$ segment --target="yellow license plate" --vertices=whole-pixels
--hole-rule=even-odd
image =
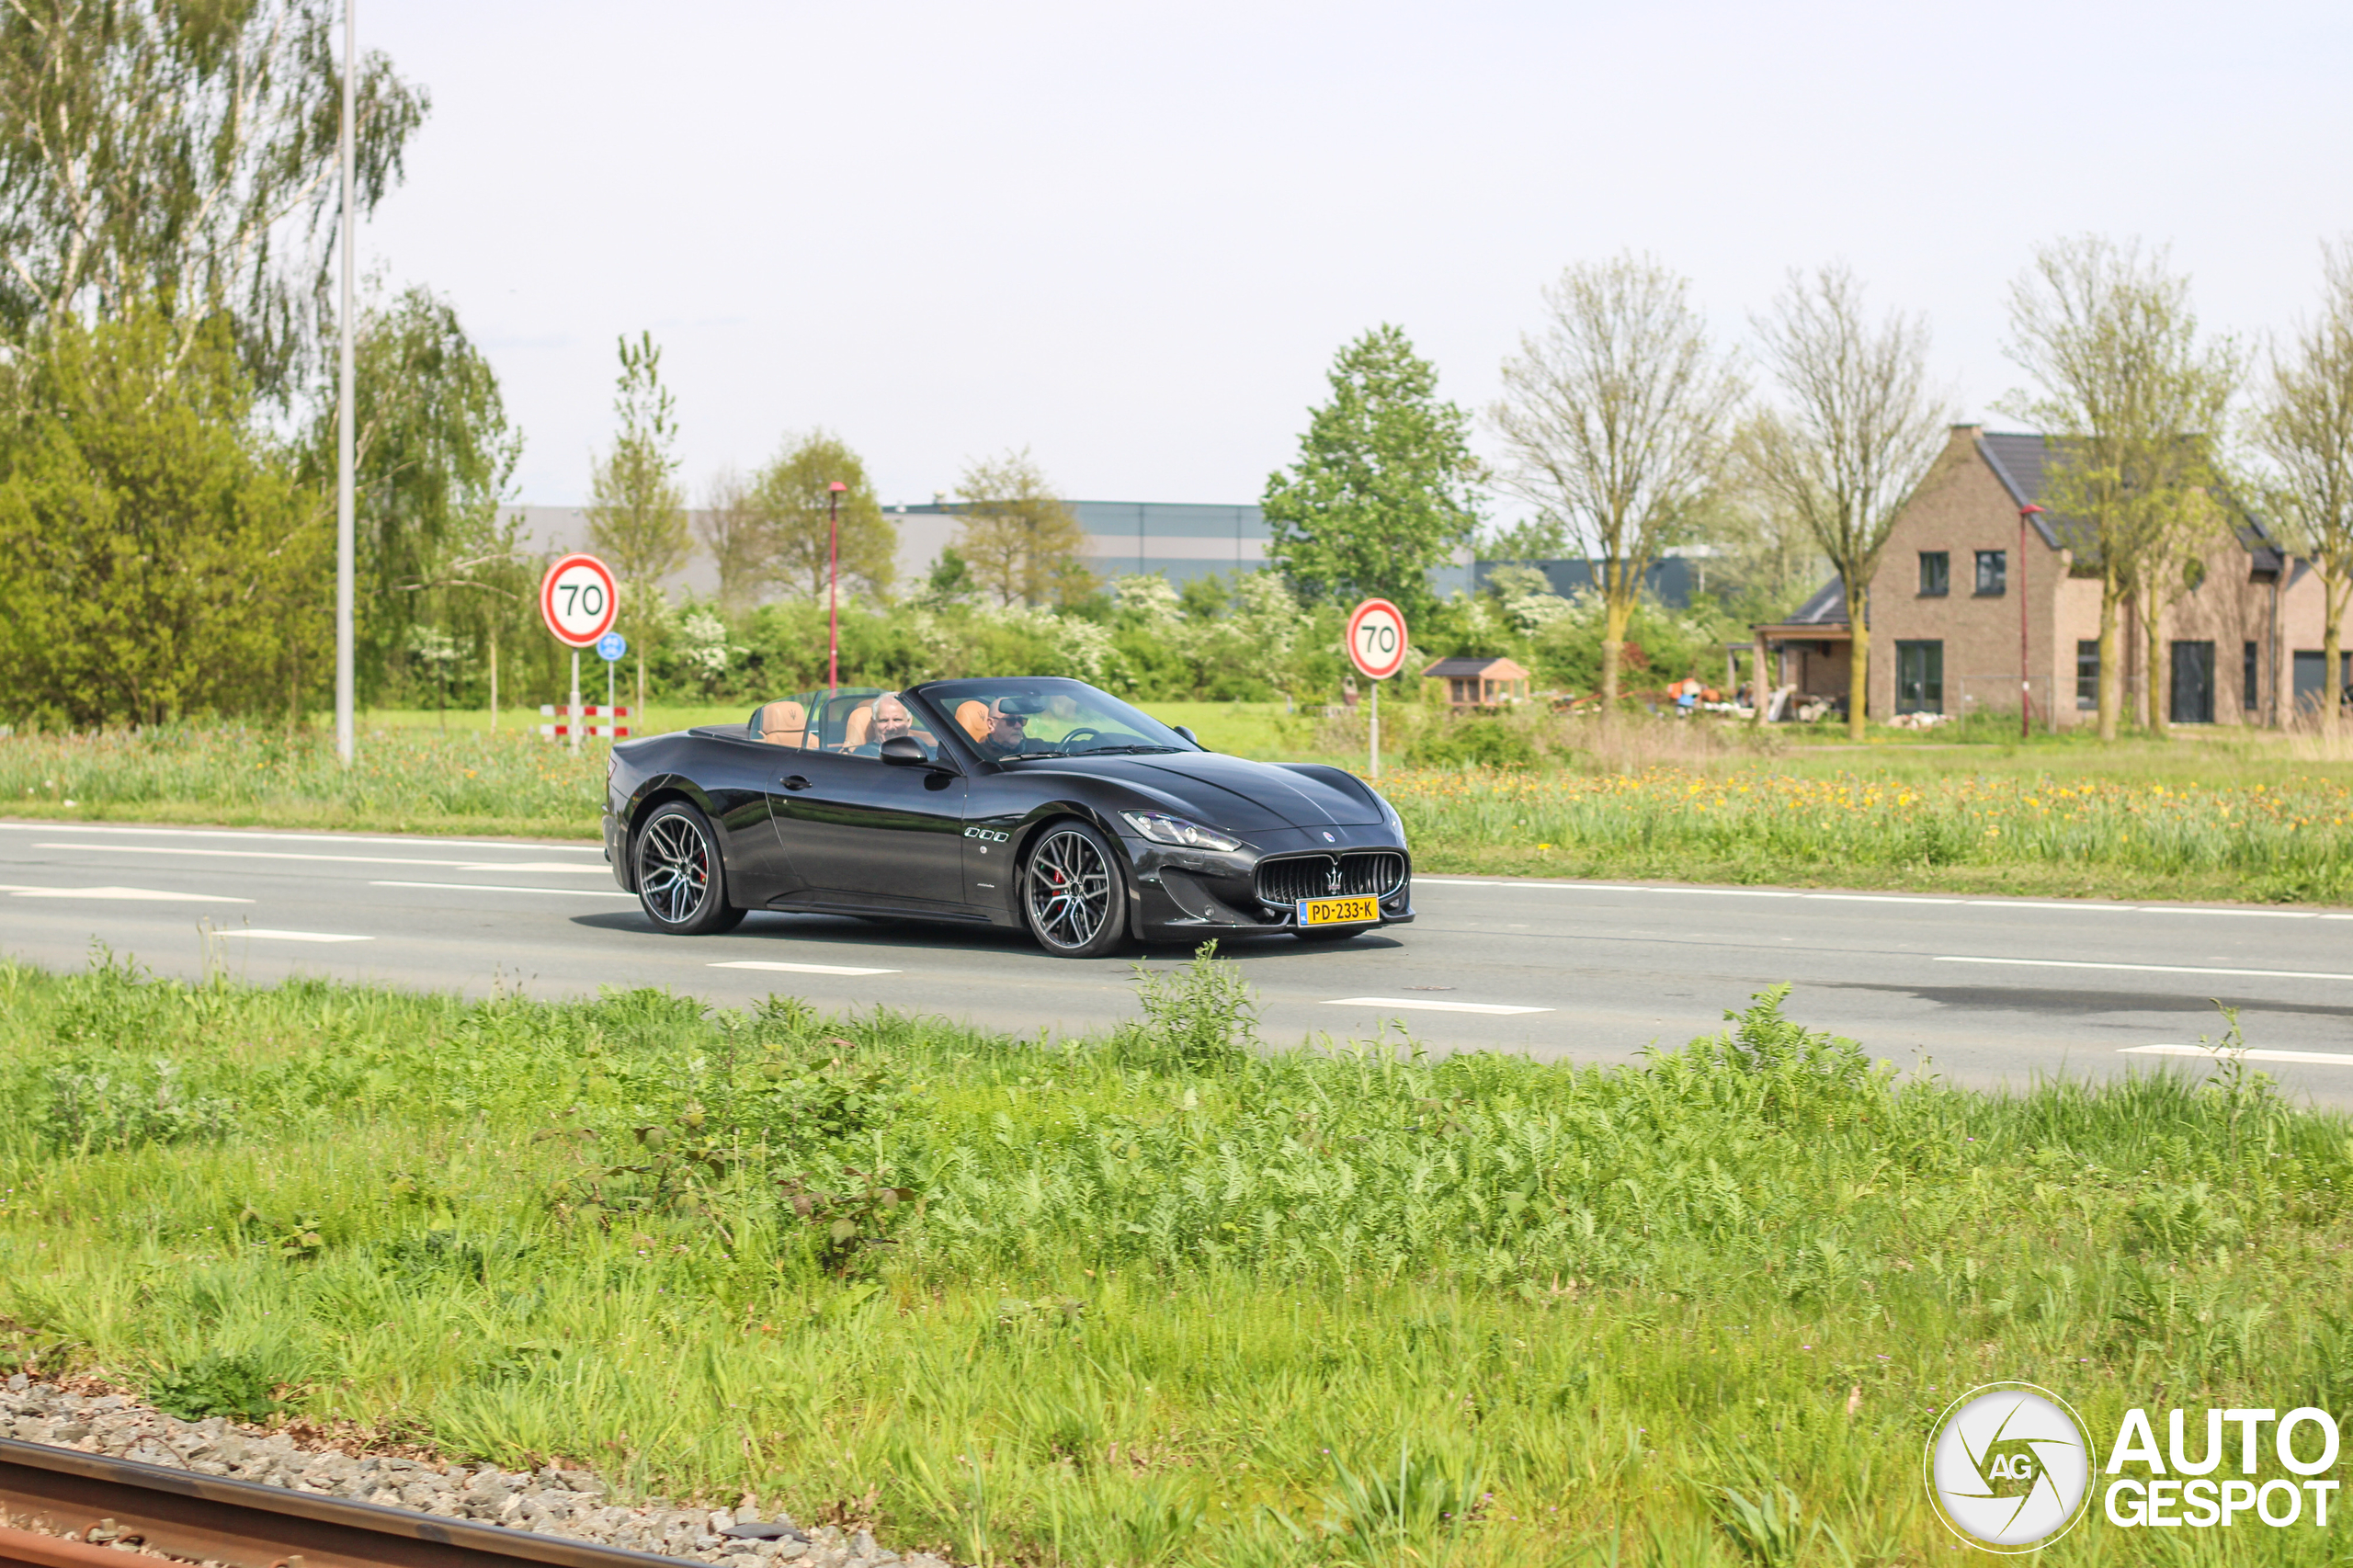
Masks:
[[[1299,901],[1297,904],[1297,922],[1300,926],[1309,926],[1371,923],[1380,920],[1379,902],[1373,896]]]

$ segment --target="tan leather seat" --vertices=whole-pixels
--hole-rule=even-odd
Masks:
[[[801,702],[779,700],[765,704],[759,711],[757,739],[767,744],[798,748],[804,746],[806,736],[806,709]]]
[[[847,751],[870,744],[872,726],[872,704],[869,702],[852,710],[846,722],[843,746]]]
[[[992,721],[986,705],[977,700],[968,700],[958,707],[955,715],[956,722],[975,744],[980,743],[987,737],[992,728]]]

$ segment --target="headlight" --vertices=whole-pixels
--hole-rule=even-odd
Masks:
[[[1123,812],[1124,818],[1142,835],[1157,844],[1223,852],[1235,851],[1243,846],[1239,839],[1180,817],[1155,812]]]
[[[1406,843],[1405,832],[1401,817],[1384,797],[1376,796],[1384,820],[1396,835],[1401,846]]]

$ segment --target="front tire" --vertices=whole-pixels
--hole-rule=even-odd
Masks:
[[[657,930],[672,935],[695,936],[722,933],[739,925],[745,912],[728,904],[724,871],[715,832],[706,816],[689,803],[674,801],[662,805],[643,822],[634,838],[635,880],[641,904]]]
[[[1022,906],[1034,937],[1050,955],[1082,959],[1106,956],[1119,949],[1125,937],[1124,888],[1110,847],[1097,832],[1077,821],[1063,821],[1048,827],[1029,850],[1021,879]]]

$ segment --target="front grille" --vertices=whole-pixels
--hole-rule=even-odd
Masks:
[[[1402,886],[1406,871],[1404,857],[1394,852],[1356,852],[1336,857],[1322,855],[1291,858],[1261,862],[1256,869],[1256,897],[1267,904],[1289,904],[1303,899],[1335,896],[1387,896]],[[1336,886],[1332,874],[1336,860],[1339,875]]]

